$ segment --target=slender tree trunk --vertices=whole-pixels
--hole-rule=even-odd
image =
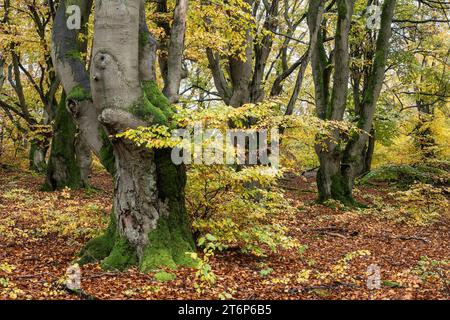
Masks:
[[[373,155],[374,155],[376,140],[376,133],[374,129],[372,129],[371,134],[369,138],[368,145],[364,155],[364,168],[362,174],[365,174],[370,172],[372,167]]]
[[[371,132],[376,105],[380,94],[384,78],[386,61],[391,33],[391,27],[396,0],[384,0],[381,18],[381,28],[379,32],[372,67],[361,103],[357,126],[361,132],[351,133],[348,137],[339,133],[337,129],[332,129],[330,137],[318,136],[319,140],[316,146],[316,151],[320,161],[320,167],[317,181],[320,201],[335,199],[347,204],[355,204],[352,195],[355,178],[363,172],[367,158],[363,155],[369,142],[370,155],[373,153],[373,145],[370,144],[367,132]],[[329,58],[326,52],[324,44],[324,36],[317,31],[322,23],[324,0],[311,0],[308,13],[308,23],[312,41],[315,45],[311,45],[311,58],[315,89],[315,95],[317,114],[320,119],[327,121],[342,121],[346,110],[349,80],[349,36],[355,0],[340,0],[336,1],[338,16],[335,38],[335,46]],[[330,97],[330,66],[333,62],[333,71],[332,92]]]
[[[377,102],[381,92],[385,75],[385,70],[388,54],[390,41],[392,33],[392,22],[396,4],[396,0],[385,0],[383,5],[381,19],[381,27],[378,33],[374,55],[372,70],[368,80],[368,84],[365,90],[363,99],[361,103],[361,112],[359,116],[358,127],[361,131],[360,133],[351,135],[345,148],[342,166],[342,173],[344,177],[347,188],[352,191],[356,177],[364,170],[364,161],[363,152],[369,140],[369,136],[368,132],[372,131],[374,118]]]

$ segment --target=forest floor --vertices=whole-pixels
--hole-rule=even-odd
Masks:
[[[196,269],[182,268],[170,272],[176,274],[176,280],[161,282],[154,280],[154,274],[143,274],[134,269],[122,273],[102,271],[98,264],[82,266],[82,289],[87,295],[100,299],[217,299],[226,292],[236,299],[450,299],[449,263],[450,257],[450,222],[446,217],[431,226],[411,226],[394,222],[354,210],[343,210],[315,204],[315,185],[313,179],[294,178],[283,182],[288,196],[298,209],[296,216],[283,217],[283,223],[302,246],[291,250],[284,250],[263,258],[246,255],[236,251],[217,253],[209,263],[217,277],[216,284],[199,294],[194,287]],[[86,297],[67,292],[61,285],[67,270],[86,240],[106,225],[111,207],[112,183],[107,174],[97,172],[92,179],[93,189],[78,191],[67,190],[54,193],[39,192],[44,177],[8,168],[0,168],[0,299],[81,299]],[[364,187],[356,194],[377,197],[388,203],[395,200],[390,197],[386,185],[373,188]],[[381,288],[369,290],[367,286],[369,265],[379,268],[381,276]],[[357,197],[358,201],[370,204],[370,197]]]

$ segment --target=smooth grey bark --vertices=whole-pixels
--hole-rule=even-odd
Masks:
[[[99,120],[107,128],[109,135],[114,135],[128,128],[136,128],[147,124],[133,115],[132,108],[144,99],[139,77],[139,29],[140,1],[135,0],[126,3],[111,1],[96,1],[95,23],[94,27],[93,62],[91,69],[92,87],[92,96],[95,107],[100,115]],[[118,139],[113,142],[114,153],[116,160],[114,203],[114,212],[118,227],[119,234],[127,239],[131,245],[136,247],[140,258],[144,253],[144,249],[148,242],[148,232],[156,227],[156,221],[162,213],[158,201],[156,182],[155,166],[152,160],[153,154],[143,148],[134,147],[131,143]]]
[[[166,21],[158,21],[157,24],[166,32],[166,38],[160,46],[164,52],[159,56],[160,68],[164,83],[163,94],[173,103],[178,102],[179,98],[179,93],[181,81],[186,75],[183,69],[183,58],[187,16],[188,4],[188,0],[176,0],[175,10],[173,16],[172,24],[170,24]],[[157,11],[163,13],[168,13],[167,0],[157,0]]]
[[[48,107],[49,112],[54,120],[53,131],[53,136],[48,163],[46,182],[43,187],[44,190],[56,190],[68,187],[74,189],[89,187],[89,177],[92,161],[92,157],[90,149],[83,135],[79,134],[79,130],[66,105],[66,94],[63,93],[60,104],[55,107],[54,104]],[[87,40],[78,41],[77,39],[75,49],[65,54],[65,59],[78,60],[84,64],[87,62],[81,56],[87,52]],[[89,9],[91,4],[88,2],[80,3],[81,7],[85,12]],[[87,35],[87,26],[83,24],[79,32],[85,36]],[[60,82],[58,78],[53,85],[54,93],[59,88]],[[61,24],[61,19],[57,21]]]
[[[323,120],[327,120],[338,113],[331,112],[331,107],[329,95],[330,71],[329,67],[331,63],[330,59],[327,55],[324,45],[324,36],[322,31],[320,30],[322,25],[325,1],[310,1],[308,13],[308,24],[312,40],[314,43],[311,47],[311,63],[312,67],[315,91],[316,112],[318,117]],[[317,183],[319,191],[319,200],[323,201],[332,197],[333,187],[333,177],[339,174],[341,155],[335,142],[337,133],[335,130],[330,138],[320,137],[320,143],[317,143],[315,149],[320,161],[320,168],[317,175]],[[339,32],[349,24],[347,3],[340,1],[346,10],[339,10],[338,21],[339,26],[336,29],[337,34]],[[340,39],[335,44],[342,47],[343,43],[347,43],[349,39],[344,39],[341,37],[348,37],[348,34],[344,34],[337,38]],[[339,89],[336,83],[334,91]],[[341,78],[340,86],[344,85]],[[339,59],[333,62],[340,63]],[[346,82],[343,90],[346,91]],[[347,63],[343,68],[348,67]]]
[[[264,2],[266,13],[263,28],[268,32],[264,36],[260,44],[254,45],[254,65],[253,76],[251,86],[251,102],[259,102],[265,99],[265,92],[263,86],[263,81],[269,56],[272,50],[273,42],[273,35],[277,30],[279,25],[278,18],[280,0],[274,0],[270,3]]]
[[[156,81],[156,64],[157,58],[156,56],[158,44],[156,40],[150,33],[146,22],[145,9],[145,2],[141,3],[139,22],[139,35],[140,39],[139,52],[139,58],[140,64],[139,68],[140,78],[141,81]]]
[[[377,102],[380,95],[385,75],[386,62],[388,57],[389,45],[392,33],[392,23],[397,0],[386,0],[383,5],[381,19],[381,28],[378,33],[374,55],[372,70],[369,76],[367,88],[364,93],[364,96],[361,103],[361,113],[358,122],[358,128],[361,129],[361,133],[352,135],[347,144],[344,153],[343,162],[341,170],[344,177],[344,187],[347,194],[351,195],[355,179],[363,171],[364,165],[364,161],[361,157],[362,152],[368,143],[369,135],[372,129]]]
[[[32,141],[30,142],[29,159],[29,169],[38,173],[44,173],[46,170],[47,165],[46,164],[46,155],[47,149],[46,147],[42,147],[38,142]]]
[[[98,121],[98,115],[90,97],[90,80],[83,61],[72,56],[70,53],[79,52],[78,41],[78,30],[68,30],[66,22],[66,0],[62,0],[59,4],[55,18],[52,36],[52,59],[56,69],[59,78],[64,88],[68,95],[67,100],[67,106],[78,126],[80,133],[85,139],[92,151],[100,160],[110,173],[114,172],[111,152],[107,151],[111,149],[111,144],[105,137],[107,136],[104,129]],[[82,16],[82,25],[86,23],[89,16],[92,5],[92,0],[80,1]]]

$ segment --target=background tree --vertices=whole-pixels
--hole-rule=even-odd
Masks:
[[[174,165],[170,158],[170,149],[155,153],[114,136],[126,129],[155,124],[168,125],[173,111],[167,98],[161,94],[156,84],[154,71],[155,61],[154,42],[146,27],[144,1],[136,0],[125,2],[111,0],[95,2],[95,20],[90,77],[81,61],[67,58],[67,53],[76,48],[78,32],[67,28],[65,14],[67,1],[60,1],[53,30],[53,59],[64,87],[68,94],[67,98],[68,106],[90,146],[114,176],[114,203],[110,226],[104,235],[91,241],[84,250],[84,259],[104,259],[102,263],[105,268],[122,268],[138,263],[141,270],[146,271],[162,265],[174,267],[178,264],[188,264],[190,260],[184,253],[195,249],[187,219],[184,201],[185,176],[183,167]],[[87,22],[91,7],[90,1],[82,1],[83,25]],[[181,1],[176,6],[185,6],[187,2]],[[179,32],[185,31],[180,27]]]

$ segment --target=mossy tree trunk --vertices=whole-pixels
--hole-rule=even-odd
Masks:
[[[171,150],[155,150],[139,147],[124,139],[116,138],[117,134],[129,129],[156,124],[168,125],[173,111],[168,100],[156,86],[154,72],[156,43],[148,32],[145,21],[144,0],[130,0],[126,2],[111,0],[95,1],[95,14],[94,37],[90,77],[80,71],[78,86],[70,76],[63,51],[55,55],[54,59],[60,62],[59,67],[60,74],[69,88],[68,105],[88,142],[114,176],[114,203],[109,227],[103,235],[90,241],[82,251],[81,262],[101,260],[103,268],[120,270],[132,265],[139,265],[142,271],[147,271],[163,266],[174,268],[178,265],[191,265],[192,261],[186,253],[195,251],[184,202],[185,171],[183,167],[175,166],[171,160]],[[59,40],[71,34],[67,29],[64,34],[53,33],[57,48],[64,49]],[[77,61],[71,61],[71,71],[80,69]],[[89,130],[94,124],[98,131],[93,135]],[[176,4],[185,7],[186,1],[181,0]],[[97,112],[95,116],[90,114],[93,110]],[[92,126],[87,126],[85,122],[90,122]],[[98,147],[98,137],[101,143]],[[58,24],[64,28],[63,23]]]
[[[345,203],[351,202],[348,189],[344,183],[344,178],[341,172],[341,167],[342,153],[333,143],[328,143],[327,150],[316,144],[316,153],[318,154],[320,166],[317,175],[318,198],[319,202],[324,202],[330,199],[334,199],[339,200]],[[331,153],[329,148],[335,149]]]
[[[360,102],[356,97],[355,102],[356,120],[354,124],[360,131],[343,133],[338,128],[332,128],[327,136],[319,135],[317,140],[316,151],[320,161],[320,167],[317,180],[320,201],[331,199],[338,200],[346,204],[356,205],[352,193],[356,177],[363,172],[366,160],[365,152],[374,146],[370,144],[368,132],[371,132],[376,105],[382,87],[391,31],[391,27],[396,0],[386,0],[383,5],[381,19],[381,28],[377,36],[376,44],[369,70],[366,70],[368,75],[365,83],[361,84],[357,82],[353,89],[355,94],[363,96]],[[349,38],[355,0],[336,0],[338,17],[336,28],[334,49],[328,54],[324,44],[325,38],[321,30],[325,22],[323,17],[325,1],[310,0],[308,12],[308,24],[311,36],[311,59],[315,90],[316,113],[319,118],[326,121],[341,122],[347,110],[350,63],[350,51]],[[360,86],[364,88],[360,95]]]
[[[81,263],[96,261],[101,261],[102,267],[109,270],[122,270],[133,265],[138,265],[141,271],[146,272],[164,266],[175,269],[179,265],[192,266],[193,262],[186,253],[196,251],[186,212],[184,196],[185,176],[184,167],[174,165],[170,159],[171,150],[159,150],[155,152],[141,150],[126,143],[121,145],[115,145],[115,153],[118,160],[117,172],[115,178],[115,187],[114,206],[109,227],[103,235],[90,241],[81,253]]]
[[[434,137],[432,129],[432,125],[434,118],[434,109],[433,105],[420,98],[416,100],[416,104],[419,112],[418,116],[418,120],[416,125],[412,133],[413,142],[416,147],[420,152],[420,158],[417,159],[420,161],[428,161],[431,159],[435,159],[437,155],[437,144]],[[426,65],[426,60],[424,59],[423,65]],[[420,81],[423,81],[422,76]]]
[[[55,111],[55,116],[53,132],[53,136],[48,164],[46,181],[43,187],[44,190],[52,191],[68,187],[72,189],[77,189],[85,186],[84,182],[81,178],[80,168],[76,159],[75,144],[77,128],[69,112],[66,108],[65,94],[63,93],[61,100]]]
[[[376,140],[376,134],[375,129],[372,129],[367,146],[367,147],[364,152],[364,168],[361,173],[361,174],[365,174],[370,172],[372,167],[373,155],[374,155]]]

